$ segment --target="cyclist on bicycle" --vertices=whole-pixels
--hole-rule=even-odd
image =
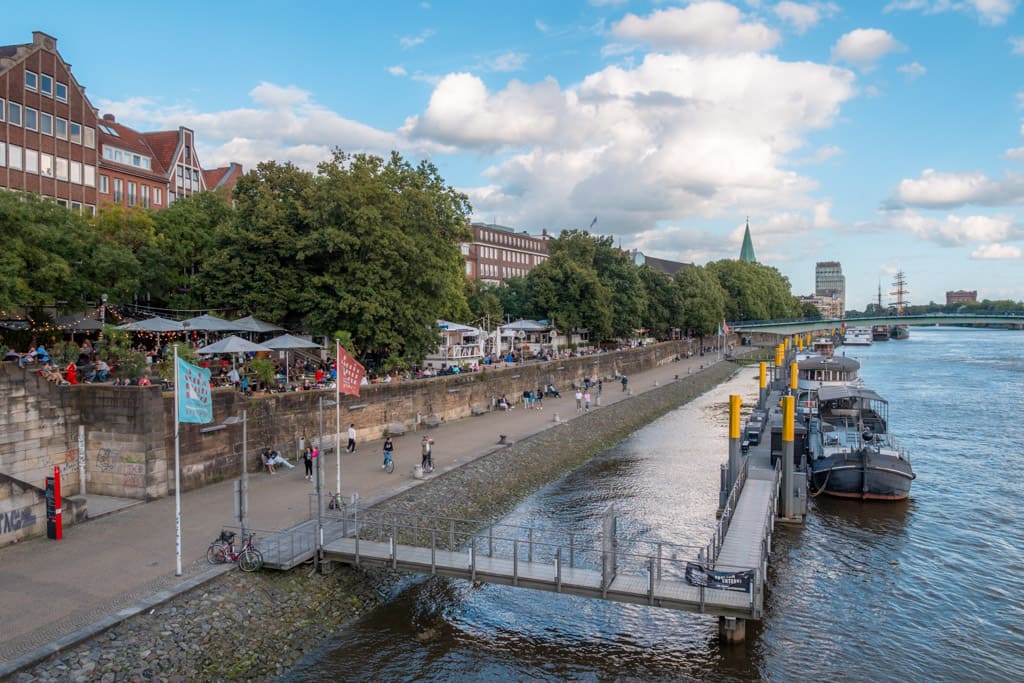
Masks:
[[[432,461],[432,445],[435,441],[424,434],[421,444],[422,459],[421,460],[421,466],[423,470],[429,472],[433,470]]]
[[[383,445],[383,454],[384,460],[382,465],[382,469],[386,469],[388,465],[392,460],[394,445],[391,437],[389,435],[386,439]]]

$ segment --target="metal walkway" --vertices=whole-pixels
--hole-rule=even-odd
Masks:
[[[756,577],[740,590],[714,587],[690,578],[703,576],[699,564],[707,549],[653,541],[632,541],[628,551],[619,546],[613,509],[606,515],[603,532],[593,535],[571,533],[567,535],[510,525],[483,525],[472,521],[410,516],[399,513],[370,511],[355,513],[331,525],[348,527],[344,533],[324,543],[324,559],[360,566],[386,566],[397,570],[435,575],[636,604],[740,618],[758,618],[762,610],[763,576],[756,563],[728,568]],[[714,568],[722,570],[724,559]]]

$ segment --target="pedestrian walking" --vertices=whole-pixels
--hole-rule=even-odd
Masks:
[[[433,470],[432,457],[432,446],[434,442],[432,439],[425,435],[424,435],[421,442],[421,466],[424,471],[429,472]]]
[[[313,458],[312,454],[313,450],[311,446],[306,446],[306,447],[303,453],[303,461],[305,469],[305,479],[312,480],[312,474]]]
[[[585,411],[589,413],[591,401],[591,395],[588,389],[584,395],[584,401]]]
[[[577,389],[575,393],[576,406],[577,412],[582,412],[582,404],[583,394],[581,390]]]
[[[538,387],[537,391],[534,394],[534,402],[536,410],[543,410],[543,399],[544,393],[542,387]]]
[[[602,378],[598,378],[597,382],[598,392],[597,392],[599,397],[602,393],[603,386],[603,382]]]
[[[622,375],[621,378],[622,391],[626,393],[627,389],[628,379],[626,375]]]
[[[356,431],[354,427],[354,423],[351,423],[348,429],[348,442],[347,446],[346,451],[350,453],[356,449]]]

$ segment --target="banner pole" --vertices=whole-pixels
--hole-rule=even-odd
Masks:
[[[335,448],[337,459],[337,474],[336,491],[339,496],[341,495],[341,460],[340,437],[340,380],[341,382],[339,355],[340,343],[340,339],[336,339],[336,350],[335,354],[336,374],[336,396],[335,400],[336,416]]]
[[[174,412],[175,422],[174,434],[175,450],[175,465],[174,470],[175,492],[175,534],[176,568],[175,576],[181,577],[182,573],[181,526],[180,456],[180,426],[179,403],[181,399],[181,388],[179,384],[178,367],[178,351],[176,343],[174,347],[174,358],[175,398],[174,402],[175,408]]]

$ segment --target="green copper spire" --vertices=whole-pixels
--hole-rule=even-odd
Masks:
[[[739,258],[740,260],[752,263],[756,263],[756,259],[754,249],[752,243],[749,226],[749,218],[747,221],[743,241]]]

